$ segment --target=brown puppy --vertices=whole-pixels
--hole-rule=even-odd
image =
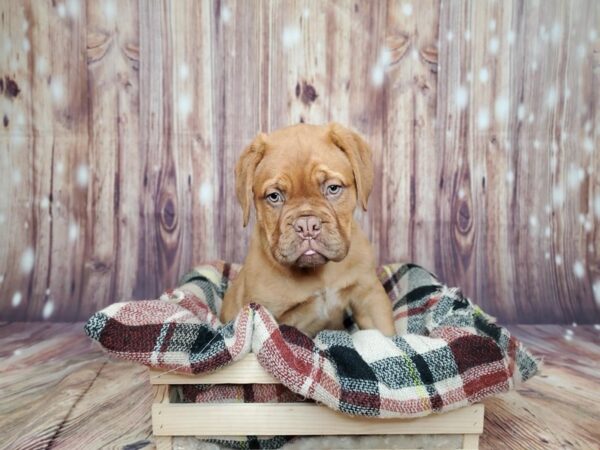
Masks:
[[[300,124],[275,131],[269,135],[261,134],[245,149],[236,166],[236,193],[243,210],[244,226],[248,223],[252,201],[255,206],[257,222],[252,234],[248,255],[240,272],[225,294],[221,315],[222,322],[233,320],[243,305],[253,302],[265,305],[280,323],[294,326],[311,336],[323,329],[343,329],[343,311],[350,306],[355,320],[361,329],[375,328],[387,335],[395,334],[390,301],[376,275],[374,256],[368,240],[353,218],[353,212],[358,201],[365,210],[372,186],[373,172],[370,149],[360,136],[337,123],[324,126]]]

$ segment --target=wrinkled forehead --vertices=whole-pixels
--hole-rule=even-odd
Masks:
[[[312,133],[308,130],[292,130],[286,133],[274,133],[268,137],[263,158],[256,169],[254,186],[260,191],[266,186],[278,181],[289,189],[290,185],[299,187],[308,184],[317,185],[329,179],[335,178],[347,185],[354,182],[351,164],[343,151],[333,144],[326,133],[316,129]]]

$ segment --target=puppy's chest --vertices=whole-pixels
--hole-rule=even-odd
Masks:
[[[313,293],[310,297],[314,305],[314,312],[320,319],[327,320],[332,318],[335,316],[339,316],[347,306],[347,301],[341,293],[339,289],[333,288],[323,288]]]

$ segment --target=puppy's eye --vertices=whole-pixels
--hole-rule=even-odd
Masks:
[[[272,192],[266,196],[266,199],[272,204],[277,204],[283,202],[283,196],[278,192]]]
[[[340,195],[342,191],[343,187],[340,185],[329,185],[326,189],[326,193],[328,196],[335,197]]]

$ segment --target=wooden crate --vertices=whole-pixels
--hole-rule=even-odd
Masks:
[[[179,436],[283,435],[388,435],[408,434],[412,435],[463,434],[463,449],[478,449],[479,435],[483,432],[484,405],[473,405],[443,414],[435,414],[416,419],[385,419],[349,416],[332,410],[327,407],[311,403],[249,404],[231,403],[211,404],[171,403],[169,386],[185,384],[279,384],[276,380],[261,367],[254,354],[250,354],[240,361],[214,373],[192,376],[151,370],[151,383],[154,389],[154,402],[152,408],[152,423],[157,449],[172,449],[172,437]]]

